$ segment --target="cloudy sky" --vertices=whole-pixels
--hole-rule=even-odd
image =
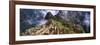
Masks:
[[[43,18],[46,16],[47,13],[50,12],[52,13],[52,15],[55,15],[58,14],[59,10],[50,10],[50,9],[20,9],[20,16],[21,17],[20,20],[21,20],[20,22],[21,22],[21,25],[24,25],[24,26],[26,25],[27,26],[27,25],[33,25],[34,24],[42,25],[45,24],[48,21]],[[90,25],[90,13],[86,11],[84,11],[84,14],[83,11],[78,11],[78,12],[82,12],[82,15],[85,15],[84,21],[83,21],[85,25],[88,25],[89,26]],[[64,16],[63,17],[65,17],[64,19],[67,17],[65,15],[68,15],[68,10],[62,10],[63,12],[62,14],[64,14]],[[70,12],[73,12],[73,11],[70,11]],[[75,12],[75,11],[74,11]],[[76,11],[77,12],[77,11]],[[74,14],[73,15],[74,15]],[[62,17],[62,16],[61,17]]]
[[[60,11],[58,10],[53,10],[47,9],[49,10],[43,9],[45,10],[41,10],[41,13],[45,14],[44,15],[44,16],[48,13],[46,12],[50,12],[54,15],[55,15]]]

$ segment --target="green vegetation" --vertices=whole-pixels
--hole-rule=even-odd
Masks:
[[[25,29],[27,30],[20,35],[44,35],[57,34],[73,34],[80,33],[84,33],[84,30],[81,25],[77,24],[72,23],[74,22],[69,21],[65,21],[56,16],[54,16],[49,12],[46,17],[45,19],[49,20],[48,21],[46,24],[39,26],[41,25],[33,27],[32,27],[28,29]]]

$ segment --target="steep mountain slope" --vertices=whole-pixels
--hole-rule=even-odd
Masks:
[[[62,18],[58,15],[60,15],[62,14],[58,14],[54,16],[53,16],[51,12],[48,12],[46,16],[45,15],[45,20],[49,20],[48,21],[46,24],[42,25],[38,25],[34,27],[32,27],[28,29],[20,35],[45,35],[58,34],[71,34],[80,33],[84,33],[84,31],[81,25],[72,23],[72,22],[62,20]]]

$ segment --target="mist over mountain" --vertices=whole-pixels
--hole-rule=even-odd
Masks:
[[[58,14],[55,16],[62,20],[65,20],[62,22],[66,21],[64,22],[68,21],[67,22],[69,21],[75,24],[79,24],[80,25],[84,28],[85,32],[88,32],[86,33],[90,32],[90,12],[86,11],[66,11],[60,10]]]
[[[67,11],[67,10],[50,10],[50,9],[20,9],[20,30],[21,30],[21,32],[24,32],[27,29],[31,28],[31,27],[34,27],[39,25],[43,25],[47,23],[49,19],[53,19],[53,20],[57,19],[58,21],[60,20],[60,21],[62,21],[66,23],[66,22],[70,22],[76,25],[79,25],[82,26],[86,33],[89,33],[90,32],[90,12],[89,11]],[[76,27],[77,27],[77,26]],[[78,27],[79,27],[79,26]]]

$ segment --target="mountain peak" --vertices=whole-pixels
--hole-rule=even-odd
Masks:
[[[51,12],[48,12],[45,17],[46,20],[47,18],[47,20],[52,18],[53,16]]]

